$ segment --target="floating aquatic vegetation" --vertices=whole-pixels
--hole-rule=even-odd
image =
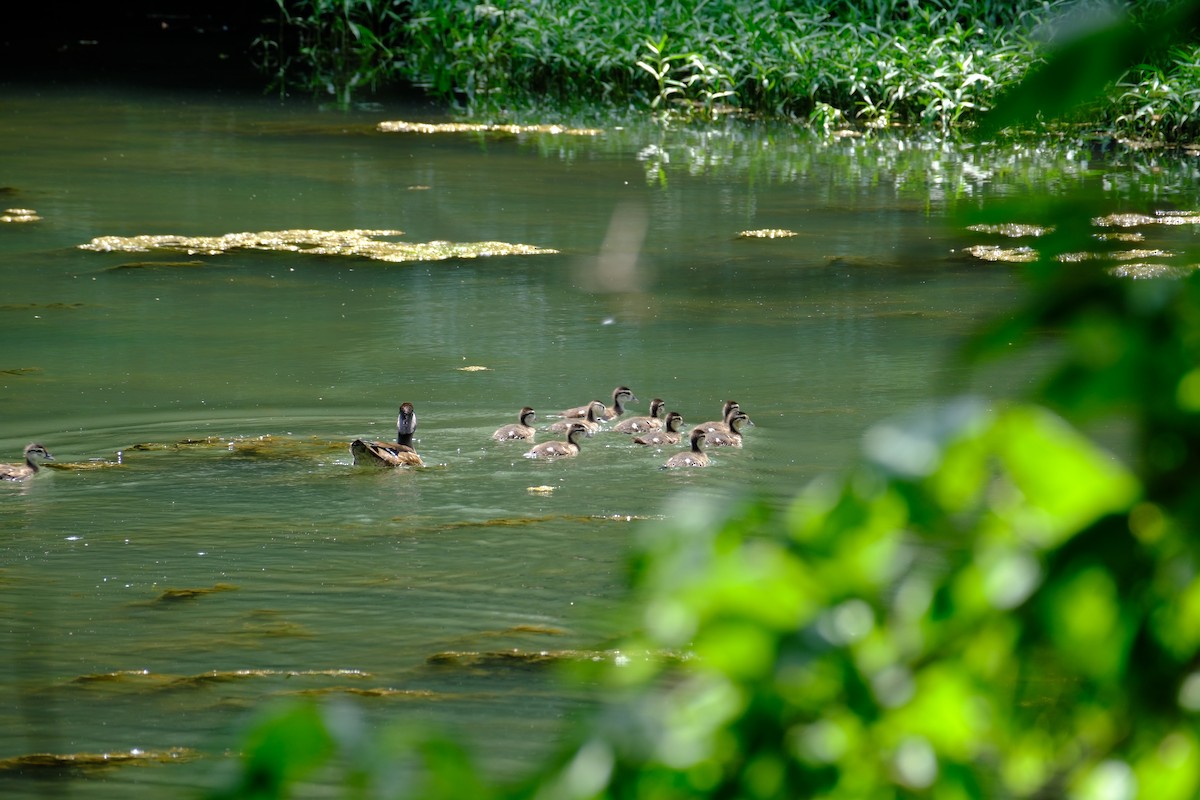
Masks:
[[[1157,211],[1153,216],[1149,215],[1132,213],[1118,213],[1092,219],[1093,224],[1099,227],[1118,227],[1122,228],[1137,227],[1156,224],[1169,225],[1173,226],[1177,225],[1200,224],[1200,211]]]
[[[289,671],[266,669],[246,669],[242,670],[219,670],[187,676],[177,677],[164,683],[162,689],[179,689],[205,686],[216,683],[226,683],[261,678],[333,677],[344,678],[364,678],[371,677],[369,673],[353,670],[309,670]]]
[[[966,252],[982,260],[996,262],[1026,263],[1036,261],[1037,253],[1029,247],[1003,248],[993,245],[976,245],[965,248]]]
[[[1115,251],[1108,253],[1095,253],[1085,252],[1060,254],[1055,260],[1066,263],[1076,263],[1088,260],[1099,260],[1103,259],[1123,261],[1130,261],[1151,258],[1169,258],[1179,254],[1165,250],[1135,249],[1131,250]]]
[[[54,470],[70,472],[79,471],[89,471],[121,467],[124,466],[119,457],[117,461],[96,458],[83,462],[63,462],[59,461],[49,462],[42,465],[45,468]]]
[[[290,693],[305,696],[319,696],[333,694],[351,694],[357,696],[414,699],[428,700],[447,697],[447,695],[429,690],[417,689],[398,689],[379,687],[366,688],[352,687],[326,687],[305,689]]]
[[[377,129],[382,132],[433,134],[474,132],[515,134],[538,133],[562,135],[596,136],[602,134],[604,130],[591,128],[573,128],[550,124],[546,125],[482,124],[468,123],[441,123],[437,124],[401,121],[397,120],[378,122]]]
[[[483,257],[488,256],[553,254],[559,251],[527,245],[492,241],[459,243],[443,241],[412,243],[391,241],[383,238],[403,235],[403,231],[362,229],[332,231],[309,229],[291,229],[275,231],[231,233],[218,236],[141,235],[128,237],[116,236],[97,237],[78,248],[99,252],[145,252],[160,251],[185,253],[189,255],[216,255],[232,251],[248,250],[297,253],[307,255],[359,257],[388,262],[426,261]]]
[[[206,266],[204,261],[147,261],[127,262],[107,268],[111,271],[120,270],[143,269],[177,269],[202,267]]]
[[[4,210],[3,214],[0,214],[0,223],[27,223],[39,221],[42,219],[35,210],[22,208],[10,208]]]
[[[1038,237],[1054,231],[1053,227],[1028,224],[1012,223],[1002,224],[982,224],[969,226],[967,229],[975,232],[995,234],[1011,238]]]
[[[754,230],[746,230],[738,233],[738,238],[757,238],[762,239],[789,238],[799,235],[794,231],[783,229],[758,229]]]
[[[1186,266],[1175,266],[1162,264],[1144,263],[1121,264],[1108,270],[1109,274],[1121,278],[1134,279],[1171,278],[1180,279],[1188,276],[1197,269],[1196,265]]]
[[[157,673],[146,670],[124,670],[111,672],[86,674],[74,678],[70,683],[84,685],[96,684],[144,686],[149,685],[154,688],[177,688],[257,678],[331,677],[340,679],[351,678],[372,678],[371,673],[353,669],[299,670],[246,669],[240,670],[214,671],[185,676]]]
[[[0,305],[0,311],[43,310],[41,309],[50,310],[75,309],[84,307],[84,303],[72,303],[54,302],[52,303],[33,303],[11,304],[4,304]]]
[[[426,663],[432,666],[442,666],[472,668],[538,667],[563,663],[592,663],[609,662],[621,666],[629,664],[634,658],[620,650],[579,650],[575,649],[553,650],[514,650],[494,651],[445,651],[433,654],[426,659]],[[638,659],[672,662],[688,661],[688,655],[675,652],[659,652],[639,654]]]
[[[118,752],[59,754],[47,753],[37,753],[0,759],[0,772],[10,772],[36,770],[55,771],[96,771],[121,766],[145,766],[168,763],[178,763],[198,758],[197,752],[189,748],[177,748],[145,751],[138,749]]]
[[[165,590],[158,595],[155,602],[171,602],[183,600],[188,600],[207,595],[222,592],[235,591],[238,587],[225,583],[218,583],[211,587],[203,588],[169,589]]]

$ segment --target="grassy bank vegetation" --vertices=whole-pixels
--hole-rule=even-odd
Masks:
[[[731,113],[809,121],[822,128],[903,125],[948,131],[974,120],[1006,90],[1039,65],[1047,49],[1125,14],[1111,3],[1094,0],[861,0],[664,0],[651,4],[626,0],[497,0],[493,2],[416,0],[394,5],[368,0],[278,0],[282,17],[276,34],[259,40],[260,61],[278,88],[299,87],[330,95],[343,106],[387,85],[413,84],[475,116],[518,118],[550,114],[599,117],[645,112],[697,120]],[[1200,48],[1178,45],[1147,49],[1144,60],[1116,77],[1078,119],[1128,134],[1179,140],[1195,136],[1200,116]],[[1165,0],[1132,2],[1127,11],[1134,21],[1153,19],[1173,5]]]

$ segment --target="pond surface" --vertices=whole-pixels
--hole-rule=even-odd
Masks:
[[[350,699],[379,724],[395,721],[461,730],[494,773],[515,776],[546,752],[588,701],[545,670],[435,663],[437,654],[606,648],[637,622],[618,610],[630,540],[666,514],[670,498],[689,490],[732,497],[751,488],[783,502],[814,476],[846,466],[869,424],[967,386],[1006,395],[1029,381],[1015,371],[972,380],[949,356],[965,334],[1015,300],[1020,285],[1011,264],[979,261],[961,250],[986,238],[966,231],[947,213],[960,205],[1086,187],[1138,211],[1195,176],[1097,163],[1089,152],[978,151],[917,142],[813,139],[784,129],[612,130],[599,134],[383,134],[376,123],[421,113],[398,106],[345,115],[228,96],[148,96],[127,91],[51,89],[0,93],[3,206],[36,211],[39,221],[0,224],[0,455],[15,462],[28,441],[44,441],[60,467],[0,491],[0,761],[33,754],[144,753],[150,763],[95,771],[28,768],[0,773],[4,797],[162,798],[207,786],[249,717],[275,700],[308,692]],[[693,423],[717,417],[723,400],[736,398],[754,421],[743,449],[716,452],[707,471],[660,471],[674,448],[646,449],[609,430],[585,441],[579,458],[554,464],[523,459],[524,446],[489,440],[524,404],[549,413],[609,395],[619,383],[633,388],[640,414],[656,396]],[[95,236],[207,236],[288,229],[404,231],[395,241],[510,242],[557,250],[550,254],[400,263],[294,252],[139,253],[81,250]],[[353,466],[347,444],[357,437],[391,439],[399,402],[415,404],[424,469],[378,470]],[[739,238],[756,229],[787,229],[792,237]]]

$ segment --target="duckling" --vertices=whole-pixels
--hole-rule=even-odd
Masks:
[[[638,402],[637,398],[627,386],[618,386],[612,392],[612,405],[605,408],[599,419],[603,421],[610,421],[622,415],[625,411],[624,402]],[[565,410],[559,415],[565,418],[582,418],[586,416],[589,406],[581,406]]]
[[[45,460],[51,461],[55,459],[41,443],[30,443],[24,449],[24,464],[0,464],[0,480],[15,481],[22,481],[32,477],[40,470],[39,461]]]
[[[536,413],[533,408],[526,406],[520,410],[517,423],[505,425],[495,431],[492,435],[492,439],[496,441],[525,440],[533,440],[536,432],[532,426]]]
[[[709,465],[709,456],[701,450],[701,442],[705,440],[706,433],[703,428],[694,427],[690,435],[690,450],[675,454],[663,465],[663,469],[693,467],[705,467]]]
[[[375,441],[355,440],[350,446],[355,465],[393,466],[425,466],[420,456],[413,448],[411,444],[417,423],[414,407],[411,403],[405,402],[400,407],[397,422],[397,443]]]
[[[534,459],[538,458],[553,459],[577,456],[580,451],[580,441],[590,433],[583,424],[577,422],[571,424],[567,432],[566,441],[553,441],[540,443],[524,454],[524,457]]]
[[[649,431],[662,429],[664,420],[659,415],[666,403],[660,398],[655,398],[650,403],[648,416],[631,417],[619,422],[613,427],[614,431],[624,433],[644,433]]]
[[[587,408],[586,415],[583,419],[568,419],[549,425],[547,430],[553,432],[568,432],[572,425],[577,423],[583,425],[589,436],[599,431],[601,427],[599,421],[606,408],[602,402],[593,400]]]
[[[680,441],[681,435],[680,431],[683,424],[683,419],[680,413],[672,411],[666,415],[663,430],[650,432],[645,435],[633,438],[633,442],[641,445],[656,446],[667,444],[676,444]]]
[[[739,402],[732,400],[728,400],[723,403],[721,419],[704,422],[697,426],[705,429],[706,433],[712,431],[726,433],[730,431],[728,422],[731,414],[740,408]]]
[[[709,447],[724,446],[743,447],[741,428],[745,423],[753,427],[753,421],[743,412],[739,409],[734,409],[729,418],[728,425],[730,430],[726,432],[712,430],[706,431],[706,443]]]

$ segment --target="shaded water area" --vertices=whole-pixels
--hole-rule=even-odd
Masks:
[[[972,258],[963,248],[997,239],[964,230],[948,212],[992,199],[1088,188],[1120,210],[1148,211],[1195,180],[1187,165],[1104,164],[1088,151],[960,148],[909,141],[813,138],[781,128],[607,130],[597,135],[546,133],[384,134],[376,124],[416,113],[400,107],[341,115],[259,99],[54,90],[0,95],[3,206],[34,211],[40,220],[0,225],[0,454],[15,462],[27,441],[45,442],[58,466],[21,485],[0,485],[0,787],[3,797],[181,797],[210,783],[249,716],[278,699],[309,693],[343,698],[364,708],[373,725],[399,722],[460,730],[495,774],[515,776],[547,752],[589,701],[550,670],[472,657],[476,653],[603,650],[639,621],[621,602],[629,543],[669,514],[671,500],[690,490],[723,497],[761,490],[781,503],[812,478],[848,464],[870,424],[967,386],[999,395],[1023,389],[1020,370],[971,379],[949,354],[979,322],[1010,306],[1021,289],[1012,264]],[[633,388],[638,414],[657,396],[692,424],[718,416],[722,401],[736,398],[754,421],[743,449],[715,452],[708,470],[666,472],[658,468],[677,448],[642,448],[610,430],[585,441],[579,458],[554,464],[524,459],[522,444],[491,442],[490,433],[530,404],[547,424],[553,411],[608,396],[619,383]],[[388,241],[514,242],[559,252],[395,263],[345,255],[236,250],[220,254],[81,250],[97,236],[205,236],[290,229],[404,231]],[[378,470],[353,466],[347,444],[356,437],[391,439],[399,402],[415,404],[424,469]],[[5,760],[108,752],[133,757],[101,771]],[[794,237],[748,238],[740,231],[786,228]],[[1191,228],[1161,229],[1155,237],[1191,237]]]

